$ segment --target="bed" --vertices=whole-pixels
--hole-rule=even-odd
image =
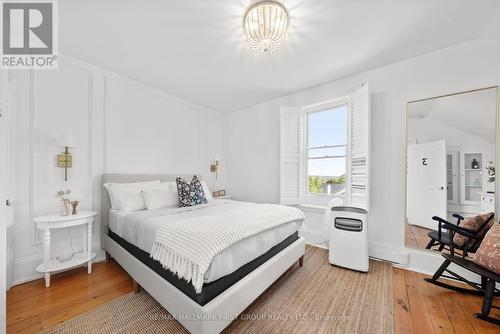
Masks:
[[[102,243],[104,250],[120,264],[140,286],[152,296],[187,329],[192,333],[219,333],[290,267],[298,261],[302,263],[305,247],[304,239],[298,236],[299,221],[289,221],[235,243],[215,256],[203,278],[203,286],[200,292],[196,292],[193,286],[166,269],[148,253],[159,225],[156,217],[166,220],[195,219],[199,216],[213,216],[225,212],[241,210],[255,204],[222,200],[217,200],[190,210],[183,208],[167,212],[163,209],[140,212],[124,213],[112,211],[108,194],[103,188],[102,201]],[[193,175],[149,175],[127,174],[104,174],[101,183],[123,183],[156,180],[173,181],[179,176],[189,180]]]

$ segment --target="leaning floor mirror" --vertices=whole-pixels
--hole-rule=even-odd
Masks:
[[[498,87],[492,87],[410,102],[407,106],[407,166],[405,244],[410,247],[440,251],[449,248],[451,242],[457,250],[465,246],[465,241],[459,236],[450,237],[444,221],[477,231],[479,239],[493,223],[496,204],[495,167],[498,136],[497,132],[498,112]],[[468,249],[473,251],[475,245],[467,244]]]

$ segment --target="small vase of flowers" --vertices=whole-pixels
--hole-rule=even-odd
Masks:
[[[489,161],[488,165],[485,168],[487,180],[486,191],[489,193],[494,193],[495,191],[496,167],[495,169],[495,166],[494,161]]]
[[[56,192],[56,198],[59,198],[62,202],[61,210],[60,212],[61,216],[66,216],[70,214],[72,206],[71,205],[71,200],[69,199],[69,195],[72,191],[67,189],[65,190],[60,190]]]
[[[488,167],[487,165],[486,169],[488,176],[488,183],[492,183],[495,182],[495,175],[496,173],[494,163],[493,161],[490,161]]]
[[[76,210],[79,203],[79,201],[75,200],[74,201],[70,201],[72,202],[70,203],[72,207],[72,215],[77,215],[77,210]]]

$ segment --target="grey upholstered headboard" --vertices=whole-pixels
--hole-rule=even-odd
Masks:
[[[103,174],[101,184],[110,183],[122,183],[135,182],[159,180],[162,182],[175,181],[178,176],[189,182],[193,176],[193,174]],[[109,211],[111,207],[111,204],[108,192],[102,185],[101,193],[102,192],[101,215],[101,242],[104,246],[104,236],[108,234],[109,215]],[[202,175],[196,174],[199,179],[203,180]]]

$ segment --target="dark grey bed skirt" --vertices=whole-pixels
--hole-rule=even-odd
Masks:
[[[163,268],[160,262],[152,259],[148,253],[125,240],[110,230],[108,232],[109,237],[118,243],[130,253],[185,294],[195,302],[202,306],[209,302],[234,284],[254,270],[298,239],[298,232],[294,233],[262,255],[244,265],[232,273],[212,282],[204,284],[201,293],[197,294],[192,285],[185,280],[179,278],[172,272]]]

